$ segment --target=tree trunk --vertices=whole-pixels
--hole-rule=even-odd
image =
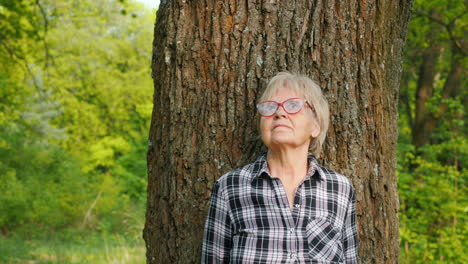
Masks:
[[[429,131],[426,130],[426,126],[427,120],[432,114],[428,108],[427,105],[428,100],[432,98],[434,91],[434,78],[437,73],[436,68],[442,47],[438,44],[432,42],[430,46],[423,52],[422,60],[419,71],[419,79],[418,79],[415,104],[416,105],[415,116],[415,121],[413,125],[412,142],[416,147],[418,147],[428,142],[430,135]],[[431,32],[432,35],[438,32]]]
[[[441,46],[434,44],[424,52],[423,60],[421,65],[418,82],[416,98],[416,103],[415,122],[412,131],[412,144],[417,148],[429,143],[430,138],[436,127],[438,122],[444,115],[447,110],[447,103],[442,100],[436,112],[434,112],[427,106],[428,100],[432,98],[434,89],[435,75],[438,74],[435,70],[440,53]],[[440,95],[442,99],[454,98],[460,95],[461,91],[461,86],[463,67],[461,60],[461,55],[457,53],[456,48],[452,46],[452,57],[449,72]],[[436,51],[431,47],[436,47]]]
[[[452,26],[456,25],[456,19],[449,24],[445,25],[440,24],[441,19],[439,14],[436,10],[432,10],[430,15],[423,15],[432,22],[431,26],[432,30],[428,32],[426,38],[429,43],[422,53],[422,61],[419,67],[417,89],[415,99],[415,120],[412,126],[412,144],[417,148],[429,143],[431,136],[435,129],[440,118],[442,118],[447,110],[447,103],[442,101],[436,111],[428,106],[429,100],[433,97],[436,84],[440,75],[444,75],[443,69],[438,69],[445,53],[451,54],[451,63],[448,69],[444,86],[440,94],[442,99],[454,98],[460,95],[463,68],[462,61],[464,54],[464,43],[451,38],[451,44],[447,47],[440,38],[441,31],[447,31],[450,35],[453,30]],[[422,15],[420,11],[418,14]]]
[[[397,107],[402,51],[412,1],[280,1],[268,0],[246,1],[180,1],[162,1],[157,16],[153,49],[154,107],[149,139],[148,164],[148,198],[144,238],[147,244],[147,263],[198,263],[200,258],[203,231],[211,189],[215,180],[228,171],[251,161],[258,154],[262,146],[257,127],[258,119],[254,105],[270,78],[280,71],[287,71],[309,75],[319,83],[330,104],[331,122],[322,160],[325,165],[349,177],[357,190],[357,213],[361,263],[397,263],[399,254],[398,205],[396,178]]]

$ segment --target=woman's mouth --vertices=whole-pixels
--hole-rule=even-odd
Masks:
[[[290,128],[292,127],[282,124],[278,124],[280,125],[276,125],[272,128],[275,129],[281,127]]]

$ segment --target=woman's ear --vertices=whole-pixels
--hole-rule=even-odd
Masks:
[[[313,139],[318,137],[320,133],[320,126],[316,123],[318,122],[314,122],[314,124],[312,128],[311,134],[311,138]]]
[[[311,136],[313,138],[317,138],[320,133],[320,129],[319,127],[315,127],[312,131]]]

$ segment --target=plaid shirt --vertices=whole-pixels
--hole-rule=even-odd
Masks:
[[[355,210],[355,191],[349,180],[344,176],[320,166],[314,156],[308,155],[309,169],[304,181],[297,188],[294,200],[294,205],[291,210],[281,180],[270,176],[266,160],[266,154],[263,154],[253,163],[227,173],[220,178],[213,187],[210,205],[205,227],[202,255],[202,263],[357,263],[357,236]]]

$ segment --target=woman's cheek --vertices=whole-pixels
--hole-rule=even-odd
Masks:
[[[268,126],[267,122],[263,117],[260,123],[261,136],[262,140],[267,147],[269,146],[271,136],[271,132],[268,130],[267,126]]]

